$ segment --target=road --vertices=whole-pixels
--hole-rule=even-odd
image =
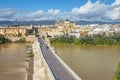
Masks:
[[[57,80],[76,80],[76,78],[67,70],[69,69],[65,69],[67,68],[58,60],[60,59],[56,59],[58,58],[53,54],[51,50],[47,45],[42,39],[43,38],[38,38],[39,43],[40,41],[40,46],[42,53],[44,57],[44,58],[48,64],[52,72],[56,79]]]

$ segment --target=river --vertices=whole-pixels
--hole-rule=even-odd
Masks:
[[[27,43],[11,43],[9,44],[0,44],[0,80],[26,80],[26,69],[27,65],[26,62],[27,64],[26,59],[26,54],[28,50],[28,47],[29,49],[31,44]]]
[[[65,63],[79,75],[82,79],[83,80],[112,80],[112,79],[114,76],[114,74],[116,70],[117,65],[120,60],[120,46],[89,46],[85,45],[87,46],[70,45],[62,45],[58,44],[56,45],[52,45],[52,46],[55,50],[58,56],[62,58]]]

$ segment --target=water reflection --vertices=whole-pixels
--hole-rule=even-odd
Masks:
[[[55,49],[57,53],[71,68],[84,80],[112,80],[112,79],[114,75],[115,70],[119,61],[120,61],[120,54],[119,52],[120,46],[84,46],[68,45],[52,45]]]

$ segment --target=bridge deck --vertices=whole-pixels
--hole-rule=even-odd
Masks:
[[[46,43],[40,38],[38,39],[41,44],[40,45],[41,50],[44,57],[49,66],[53,73],[56,78],[56,80],[76,80],[76,79],[68,70],[67,68],[66,70],[66,68],[57,58],[52,52],[49,48],[50,47],[47,47]]]

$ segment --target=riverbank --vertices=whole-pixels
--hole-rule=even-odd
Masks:
[[[2,35],[0,35],[0,44],[11,42],[11,40]]]
[[[63,43],[51,43],[51,45],[61,45],[65,46],[63,45],[74,46],[79,46],[80,47],[89,46],[93,47],[94,45],[94,47],[99,46],[120,46],[120,45],[98,45],[86,44],[75,44]]]
[[[32,43],[37,40],[37,37],[33,36],[28,36],[22,37],[12,36],[8,36],[0,35],[0,44],[11,42],[14,43],[25,43],[30,42],[28,43],[32,42]]]
[[[78,38],[77,38],[74,36],[69,36],[65,35],[61,36],[57,36],[51,39],[50,40],[51,43],[64,44],[68,44],[83,45],[120,45],[120,34],[116,34],[112,36],[102,36],[98,35],[94,36],[83,36],[85,37],[82,36]]]
[[[27,43],[31,42],[33,43],[33,42],[37,40],[37,37],[9,37],[7,38],[11,40],[11,42],[16,43],[24,43],[29,42]]]

